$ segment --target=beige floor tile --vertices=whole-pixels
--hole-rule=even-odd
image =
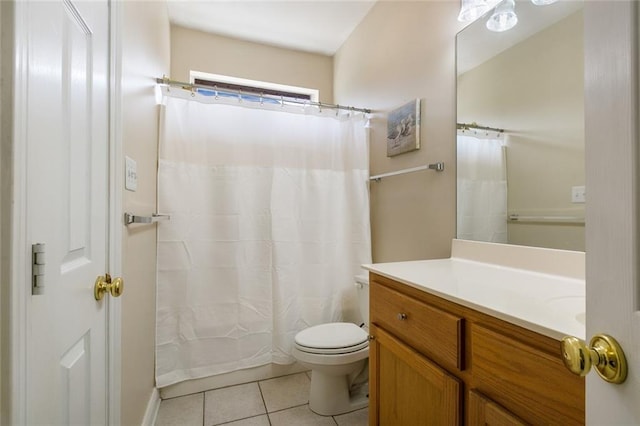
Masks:
[[[204,393],[200,393],[181,397],[163,400],[160,405],[155,424],[157,426],[171,426],[175,425],[186,426],[201,426],[203,423],[203,413]]]
[[[224,423],[224,424],[220,426],[271,426],[267,415],[262,415],[260,416],[252,417],[228,423]]]
[[[211,426],[256,416],[267,413],[257,383],[254,382],[246,384],[233,386],[205,392],[205,426]]]
[[[269,413],[269,418],[272,426],[336,426],[336,423],[331,416],[321,416],[312,412],[306,404],[302,406],[296,407],[280,411]]]
[[[342,415],[334,416],[335,421],[337,422],[338,426],[368,426],[368,408],[369,407],[352,412],[348,413]]]
[[[296,374],[260,381],[259,384],[268,412],[276,411],[301,405],[308,403],[310,386],[310,381],[305,372]]]

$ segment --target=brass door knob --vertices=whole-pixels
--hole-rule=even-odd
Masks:
[[[122,294],[123,290],[124,283],[122,278],[116,278],[112,280],[111,276],[109,274],[105,274],[105,276],[98,276],[95,283],[94,288],[94,296],[96,300],[101,300],[106,292],[108,292],[114,297],[118,297]]]
[[[605,381],[617,384],[623,383],[627,375],[627,363],[626,358],[622,349],[618,343],[613,337],[602,334],[597,334],[591,340],[589,346],[583,341],[575,337],[564,337],[561,344],[563,359],[565,366],[573,373],[582,377],[586,375],[594,365],[597,372]]]

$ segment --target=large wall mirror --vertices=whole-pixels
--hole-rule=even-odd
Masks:
[[[581,1],[561,1],[545,6],[536,6],[529,0],[516,0],[514,8],[519,21],[514,28],[503,32],[492,32],[487,29],[486,22],[491,12],[469,25],[457,35],[457,149],[458,155],[457,238],[464,239],[583,251],[585,247],[585,218],[584,82],[583,17]]]

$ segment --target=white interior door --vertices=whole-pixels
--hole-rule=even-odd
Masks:
[[[27,233],[30,243],[44,243],[46,247],[45,259],[44,294],[31,296],[28,302],[27,361],[27,424],[105,424],[107,420],[107,298],[99,301],[94,300],[93,289],[96,277],[107,272],[108,153],[109,129],[109,4],[105,1],[56,0],[24,2],[19,9],[18,24],[25,27],[19,34],[26,36],[22,74],[26,80],[26,166],[27,180],[26,189]]]
[[[638,205],[639,197],[638,101],[639,97],[638,64],[638,6],[636,1],[616,1],[586,1],[585,6],[585,83],[587,202],[586,206],[587,316],[587,341],[596,333],[606,333],[618,340],[626,355],[629,366],[626,382],[616,385],[605,382],[594,371],[587,376],[587,408],[586,419],[588,425],[640,425],[640,328],[639,233],[640,218]]]

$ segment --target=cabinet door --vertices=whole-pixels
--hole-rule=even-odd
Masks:
[[[584,409],[585,405],[584,386],[584,378],[573,375],[564,367],[561,357],[559,343],[554,354],[543,351],[490,328],[475,323],[471,330],[471,342],[474,388],[502,406],[515,413],[526,422],[538,424],[552,424],[581,426],[585,424]]]
[[[370,425],[412,426],[417,425],[461,425],[461,382],[447,373],[425,357],[390,334],[372,324],[370,331],[374,337],[370,347]]]
[[[468,420],[469,426],[524,426],[525,424],[508,411],[497,404],[474,391],[469,391],[469,398],[468,407],[469,413]]]

